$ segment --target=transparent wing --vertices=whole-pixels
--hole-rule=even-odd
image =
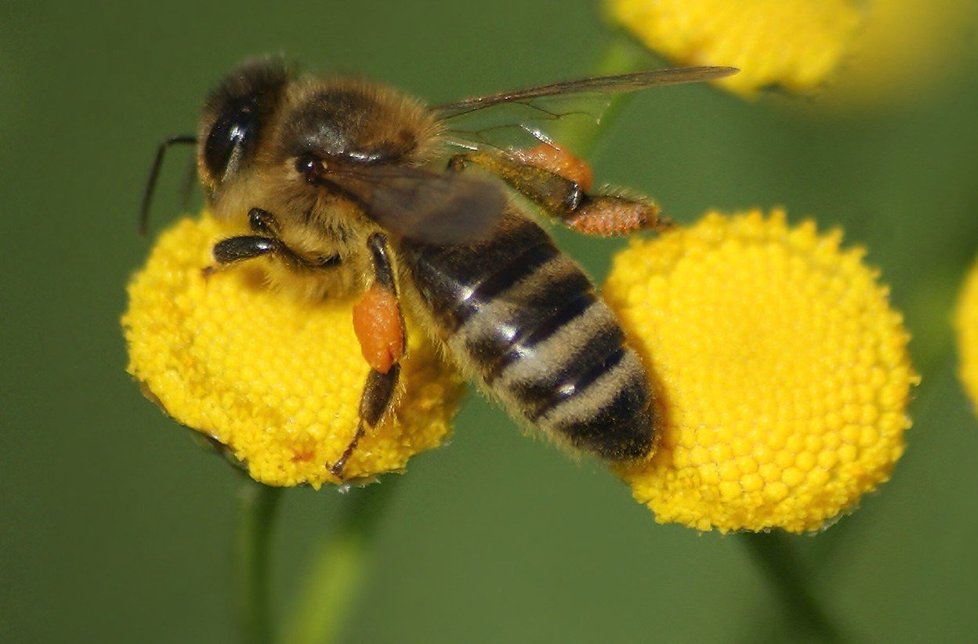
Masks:
[[[368,216],[394,235],[434,244],[449,244],[470,243],[487,237],[505,212],[507,197],[499,183],[477,177],[450,172],[436,172],[418,168],[378,165],[359,168],[330,169],[319,175],[317,180],[357,202]]]
[[[657,86],[706,81],[724,77],[736,73],[737,69],[732,67],[703,66],[697,67],[670,68],[649,70],[617,75],[591,77],[465,99],[455,102],[435,106],[431,108],[444,119],[454,115],[505,103],[519,102],[553,96],[587,93],[600,93],[611,94],[636,91]]]
[[[506,210],[507,196],[500,184],[474,175],[399,166],[367,165],[352,167],[324,167],[315,172],[314,180],[356,201],[367,215],[392,234],[432,244],[470,243],[487,237],[496,226]],[[576,116],[598,120],[614,94],[673,84],[699,82],[723,77],[738,71],[728,67],[691,67],[651,70],[614,76],[594,77],[472,98],[431,108],[449,131],[449,141],[468,148],[505,146],[507,138],[524,141],[528,138],[547,141],[545,130],[537,128],[535,124]]]
[[[725,77],[737,72],[737,68],[705,66],[648,70],[626,74],[586,78],[482,96],[434,106],[432,110],[444,125],[449,143],[461,147],[478,148],[488,146],[505,148],[523,145],[534,139],[548,141],[546,132],[548,125],[559,120],[583,119],[592,124],[597,123],[609,105],[614,95],[674,84],[702,82]]]

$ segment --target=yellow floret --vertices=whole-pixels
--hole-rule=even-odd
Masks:
[[[757,211],[732,216],[710,213],[693,228],[672,230],[653,240],[638,240],[616,257],[604,293],[651,369],[658,398],[660,440],[656,451],[644,461],[618,469],[638,501],[651,507],[658,522],[677,522],[699,529],[758,531],[778,527],[792,532],[815,531],[855,506],[860,497],[886,480],[904,448],[903,433],[910,425],[906,410],[911,385],[918,382],[906,352],[908,338],[900,315],[888,305],[888,290],[877,282],[877,273],[862,263],[862,249],[840,250],[841,232],[819,235],[811,221],[791,229],[780,210],[767,217]]]
[[[129,284],[129,309],[122,319],[130,355],[129,370],[176,421],[216,439],[246,463],[250,475],[259,482],[277,486],[337,482],[325,465],[336,461],[352,437],[357,424],[359,399],[368,370],[353,330],[351,312],[355,298],[312,303],[267,288],[257,261],[204,275],[201,269],[214,263],[210,253],[215,242],[231,234],[206,214],[199,220],[183,219],[160,238],[143,270]],[[402,469],[411,455],[438,446],[448,433],[462,390],[460,377],[442,363],[437,351],[408,319],[409,351],[402,364],[401,392],[393,414],[363,438],[345,468],[344,477],[357,479]]]
[[[839,67],[863,22],[862,5],[851,0],[746,0],[738,3],[719,0],[610,0],[611,16],[647,46],[682,64],[713,64],[740,67],[740,73],[718,82],[738,93],[749,95],[762,88],[776,85],[795,92],[804,92],[818,87]]]
[[[978,263],[975,263],[968,273],[959,297],[955,319],[955,324],[960,354],[959,367],[959,375],[973,404],[978,408]]]

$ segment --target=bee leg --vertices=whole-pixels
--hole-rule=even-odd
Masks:
[[[353,309],[354,329],[361,346],[362,352],[371,369],[367,377],[360,403],[358,425],[353,438],[338,460],[328,467],[332,475],[342,478],[343,469],[363,435],[378,424],[390,409],[399,378],[400,368],[399,362],[405,352],[406,342],[406,332],[397,297],[397,288],[386,237],[380,233],[374,233],[368,239],[367,245],[370,250],[374,273],[373,283]]]
[[[365,361],[377,372],[386,373],[398,362],[404,353],[406,332],[398,300],[395,280],[385,236],[380,233],[373,233],[368,240],[374,271],[374,281],[353,309],[353,323]]]
[[[254,207],[249,210],[248,217],[251,230],[256,233],[273,237],[278,237],[278,228],[275,216],[268,211],[258,207]]]
[[[330,473],[338,478],[343,479],[343,471],[348,460],[355,450],[360,440],[367,430],[376,427],[390,407],[399,377],[400,367],[397,363],[386,374],[371,369],[367,377],[360,403],[359,413],[360,417],[353,437],[338,460],[331,465],[327,464]]]
[[[259,235],[247,235],[231,237],[220,241],[213,247],[213,255],[218,264],[225,265],[270,254],[275,255],[291,267],[298,270],[322,269],[334,267],[342,261],[337,254],[310,259],[294,251],[277,237],[277,229],[274,216],[269,212],[259,208],[252,208],[249,212],[250,227]]]
[[[539,207],[544,213],[581,233],[600,236],[624,235],[643,229],[663,230],[672,224],[660,214],[658,206],[649,199],[610,192],[590,195],[591,172],[585,161],[552,144],[545,143],[529,150],[516,150],[503,154],[494,154],[480,151],[454,156],[449,163],[449,169],[462,170],[472,163],[498,176]]]
[[[278,253],[284,245],[277,239],[262,236],[248,235],[246,236],[236,236],[219,241],[214,247],[212,253],[216,261],[221,265],[225,265],[270,254]]]

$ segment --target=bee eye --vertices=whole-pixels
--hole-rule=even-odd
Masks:
[[[198,151],[202,180],[210,193],[235,176],[254,156],[267,125],[274,119],[290,80],[290,73],[280,59],[271,58],[247,61],[233,71],[211,92],[203,107],[198,136],[200,146]]]
[[[218,178],[225,178],[236,171],[242,160],[248,157],[254,148],[257,139],[259,110],[257,96],[250,95],[233,102],[220,115],[208,134],[204,150],[204,161],[211,175]]]

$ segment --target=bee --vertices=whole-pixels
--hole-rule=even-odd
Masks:
[[[206,99],[196,135],[173,137],[160,144],[144,195],[140,228],[145,230],[153,188],[166,150],[173,144],[195,144],[199,179],[211,210],[218,219],[246,222],[252,234],[229,237],[214,245],[213,256],[218,268],[265,257],[272,282],[300,286],[303,296],[317,298],[352,292],[363,293],[353,312],[355,330],[370,369],[362,391],[358,422],[341,457],[326,467],[339,478],[362,436],[382,421],[392,408],[406,345],[402,311],[407,308],[460,368],[524,423],[542,430],[558,442],[614,462],[641,458],[653,449],[656,425],[648,375],[642,362],[591,281],[574,261],[560,252],[531,210],[586,234],[611,235],[667,225],[652,200],[608,191],[591,192],[589,167],[523,119],[506,120],[506,110],[517,107],[544,120],[561,116],[548,102],[720,78],[737,71],[726,67],[674,68],[576,80],[429,106],[390,87],[354,78],[298,76],[277,58],[248,61],[230,73]],[[506,130],[529,135],[537,144],[532,150],[494,143],[491,134]],[[466,129],[472,118],[489,114],[504,119],[500,125]]]

